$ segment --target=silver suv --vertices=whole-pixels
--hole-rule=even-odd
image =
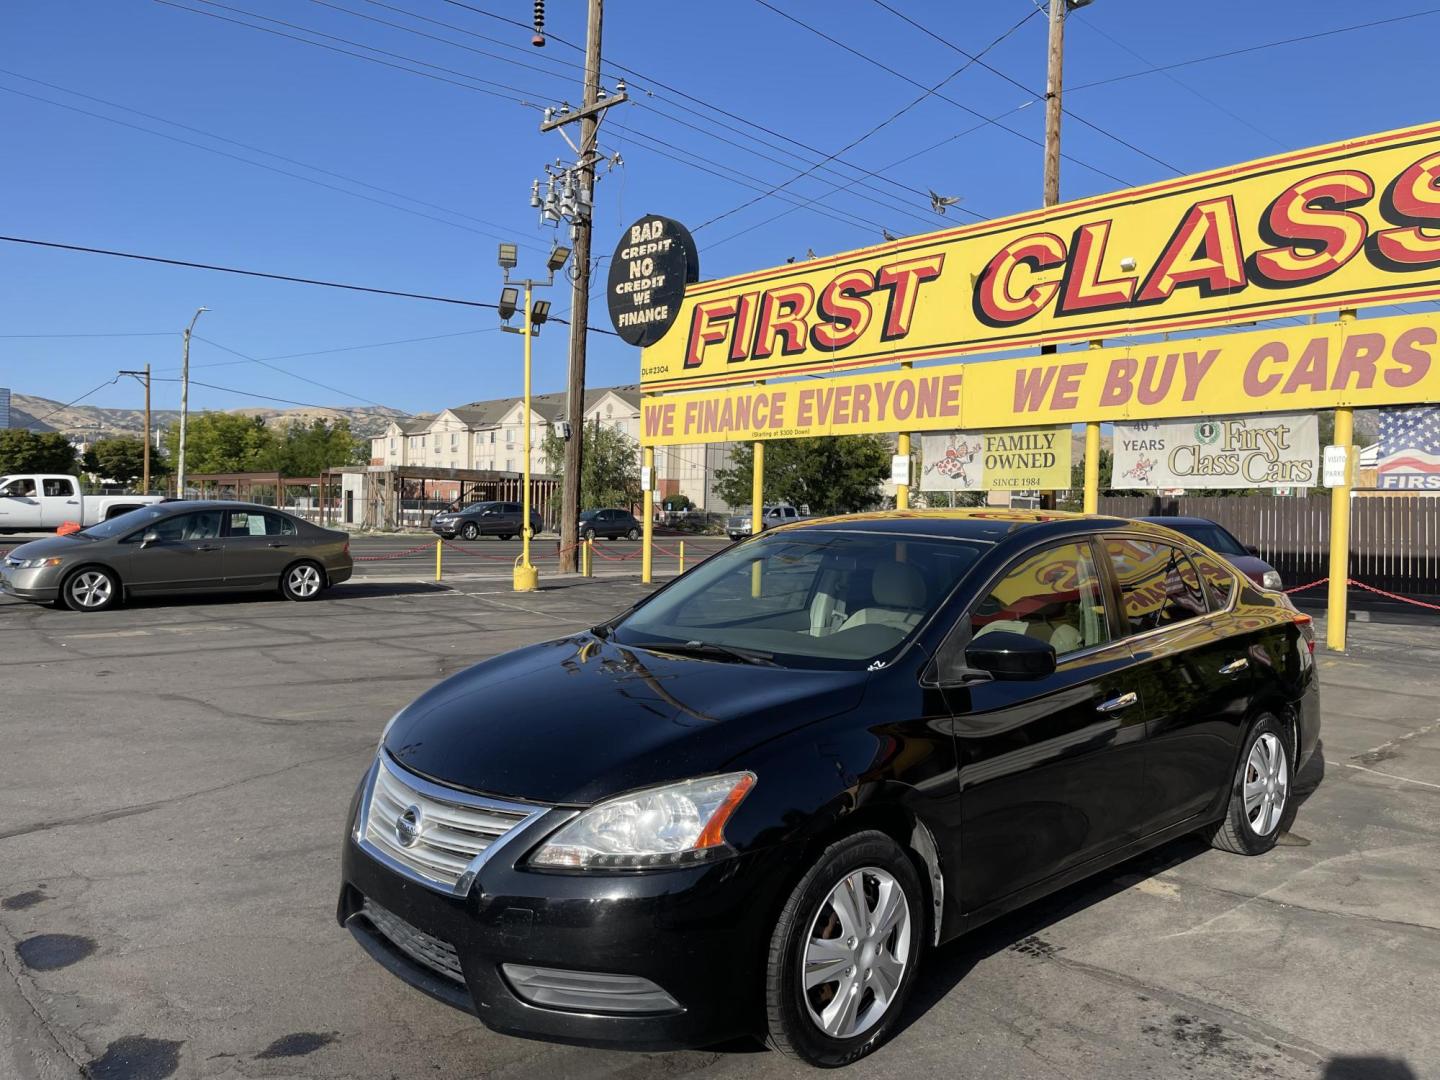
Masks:
[[[807,507],[798,508],[788,503],[766,504],[762,509],[761,524],[761,531],[780,525],[794,522],[809,516]],[[752,534],[752,514],[750,506],[739,509],[728,518],[726,528],[727,534],[733,542]]]

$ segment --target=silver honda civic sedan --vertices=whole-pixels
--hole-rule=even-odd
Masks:
[[[39,603],[59,603],[78,611],[101,611],[133,596],[205,592],[278,590],[286,599],[312,601],[326,588],[350,578],[353,568],[348,533],[323,528],[273,508],[226,501],[172,501],[138,509],[70,535],[43,539],[15,547],[0,562],[0,593]]]

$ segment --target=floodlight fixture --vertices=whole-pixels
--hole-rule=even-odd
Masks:
[[[571,254],[571,249],[557,244],[551,250],[547,263],[547,269],[552,273],[560,271],[566,264]]]
[[[536,300],[532,302],[531,319],[531,324],[537,327],[547,321],[551,306],[551,302],[547,300]]]
[[[501,243],[498,248],[498,265],[507,271],[516,267],[518,263],[518,249],[516,243]]]
[[[497,311],[502,321],[508,322],[515,315],[519,299],[519,290],[515,287],[506,287],[502,289]]]

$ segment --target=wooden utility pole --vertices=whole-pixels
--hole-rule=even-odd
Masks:
[[[580,507],[580,488],[584,434],[585,381],[589,295],[592,260],[592,221],[589,209],[593,204],[597,131],[601,112],[595,108],[600,100],[603,0],[589,0],[588,9],[585,70],[578,167],[581,212],[572,223],[574,277],[572,293],[566,408],[570,436],[565,445],[561,514],[560,573],[572,573],[577,569],[577,543]]]
[[[151,408],[151,365],[147,363],[143,371],[122,371],[118,374],[132,376],[143,380],[145,390],[144,419],[145,430],[143,444],[142,493],[149,494],[150,479],[152,423]]]
[[[1062,111],[1062,88],[1064,33],[1067,0],[1049,0],[1049,37],[1046,88],[1046,121],[1044,159],[1043,205],[1049,207],[1059,202],[1060,142]]]

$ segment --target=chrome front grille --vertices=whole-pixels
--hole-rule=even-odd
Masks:
[[[463,985],[464,979],[456,949],[448,943],[423,932],[393,913],[366,898],[363,902],[361,913],[381,935],[412,959],[443,976]]]
[[[357,838],[365,849],[405,875],[443,892],[466,893],[488,854],[517,826],[544,812],[548,808],[493,800],[435,785],[398,768],[381,753],[363,808]]]

